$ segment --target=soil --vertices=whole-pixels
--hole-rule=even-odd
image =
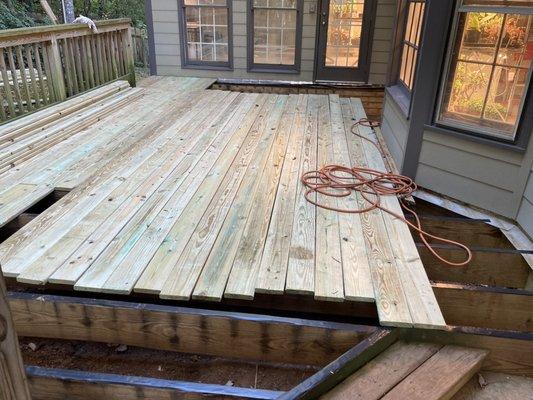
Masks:
[[[316,372],[317,368],[309,366],[300,366],[270,363],[259,363],[201,355],[154,350],[128,346],[125,351],[120,352],[117,344],[112,344],[32,338],[19,338],[24,364],[50,368],[71,369],[84,371],[148,377],[163,379],[237,386],[242,387],[287,391]]]

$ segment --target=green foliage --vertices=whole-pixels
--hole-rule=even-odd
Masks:
[[[74,0],[74,6],[76,17],[81,14],[94,20],[120,18],[130,18],[135,26],[141,28],[145,28],[145,19],[144,0]],[[39,0],[0,0],[0,29],[6,29],[26,27],[51,24],[40,4]],[[62,9],[61,0],[48,0],[49,3],[55,14],[62,21]]]
[[[10,2],[0,1],[0,29],[9,29],[27,27],[46,24],[50,23],[49,19],[45,16],[33,13],[34,5],[32,1],[25,1],[23,2],[15,0],[11,0]]]
[[[135,26],[141,28],[145,26],[145,19],[144,0],[74,0],[74,8],[76,16],[83,15],[94,20],[121,18],[130,18]],[[62,15],[61,0],[48,0],[51,6],[58,17]]]
[[[494,120],[504,120],[507,111],[505,106],[501,104],[497,103],[487,103],[485,107],[485,112],[484,117]],[[472,115],[480,115],[482,111],[484,102],[483,98],[477,97],[464,101],[461,105],[465,112]]]

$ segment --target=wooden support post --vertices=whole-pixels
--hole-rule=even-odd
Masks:
[[[7,293],[3,277],[0,271],[0,400],[28,400],[31,398],[27,383],[17,337],[15,332],[10,309],[7,297]]]
[[[128,80],[131,87],[135,87],[136,85],[135,70],[133,49],[132,38],[132,27],[127,28],[129,29],[123,31],[123,40],[122,40],[124,48],[123,47],[126,69],[128,76]]]
[[[51,75],[49,79],[53,86],[55,97],[54,95],[56,101],[60,101],[65,100],[67,96],[66,91],[60,54],[58,41],[54,38],[53,38],[45,45],[47,50],[46,53],[47,59],[45,62],[48,64]]]

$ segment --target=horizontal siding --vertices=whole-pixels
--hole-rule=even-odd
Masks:
[[[533,168],[530,172],[518,214],[517,219],[518,222],[530,237],[533,239]]]
[[[457,175],[509,191],[513,191],[516,186],[520,167],[509,163],[489,158],[473,153],[428,141],[424,141],[422,147],[419,161],[423,163]]]
[[[524,230],[529,236],[531,238],[533,238],[533,203],[528,200],[528,199],[524,197],[521,204],[517,217],[517,221]]]
[[[435,166],[419,163],[416,177],[416,181],[420,186],[462,201],[497,213],[514,219],[516,211],[514,193],[503,189],[488,185],[484,183],[434,167]]]
[[[489,210],[510,218],[516,219],[519,212],[524,218],[524,210],[520,211],[523,196],[527,196],[526,201],[533,202],[529,197],[533,192],[533,183],[526,184],[531,165],[533,150],[531,144],[525,153],[497,147],[439,133],[426,131],[424,134],[416,180],[422,186],[440,193],[479,207]]]
[[[393,158],[398,168],[402,166],[405,154],[405,150],[408,134],[408,121],[389,94],[385,95],[382,117],[382,133]]]
[[[315,58],[315,50],[318,10],[318,0],[304,0],[303,28],[302,36],[301,72],[297,74],[259,73],[251,73],[247,71],[247,31],[246,27],[247,13],[247,4],[245,0],[233,0],[233,33],[234,71],[227,71],[192,69],[181,69],[178,7],[177,0],[152,0],[155,48],[158,74],[226,78],[289,80],[294,81],[312,81],[313,77]],[[391,48],[392,29],[394,24],[394,19],[396,0],[378,0],[372,48],[369,82],[373,84],[385,84]],[[317,10],[313,13],[308,12],[313,6]]]
[[[397,4],[396,0],[379,0],[376,9],[376,17],[375,21],[372,48],[370,69],[369,82],[375,84],[385,84],[387,81],[387,76],[391,54],[393,33]]]

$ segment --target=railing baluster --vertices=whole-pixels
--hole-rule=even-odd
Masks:
[[[99,54],[100,66],[103,79],[103,83],[109,81],[110,79],[108,72],[106,54],[104,46],[104,42],[103,38],[105,34],[106,33],[102,33],[102,34],[97,35],[97,41]]]
[[[3,86],[4,90],[6,94],[6,98],[10,115],[12,117],[16,116],[14,101],[11,91],[11,87],[9,81],[9,77],[6,66],[5,61],[5,54],[4,49],[0,49],[1,50],[0,55],[0,72],[2,76]],[[3,110],[3,103],[2,108]]]
[[[8,59],[9,65],[11,72],[11,78],[13,85],[13,87],[17,101],[18,109],[18,115],[25,113],[26,111],[23,105],[23,102],[19,87],[13,53],[12,48],[8,47],[7,49],[8,53]]]
[[[22,87],[23,89],[23,93],[26,98],[26,102],[28,110],[33,111],[34,107],[33,106],[32,98],[29,87],[26,74],[26,70],[22,50],[22,46],[17,46],[16,48],[18,69],[20,74]],[[18,76],[17,81],[18,83]]]
[[[104,48],[106,56],[108,73],[108,80],[110,81],[114,79],[115,77],[113,72],[112,61],[111,49],[110,42],[110,35],[109,33],[105,33],[103,38]]]
[[[35,108],[40,108],[42,105],[41,99],[41,95],[37,85],[37,79],[34,68],[32,53],[31,51],[32,47],[31,45],[27,45],[25,51],[26,49],[26,58],[28,66],[32,89],[33,89],[33,94],[35,98]]]
[[[95,85],[97,86],[102,84],[103,83],[103,79],[100,74],[99,61],[99,57],[98,50],[96,42],[96,35],[89,35],[89,40],[91,47],[93,64],[93,68],[95,77]]]
[[[68,49],[67,39],[66,38],[62,40],[61,50],[62,62],[64,66],[65,77],[67,84],[67,90],[68,96],[72,96],[74,93],[74,89],[73,91],[74,86],[71,65],[71,61]]]
[[[87,72],[86,73],[87,81],[90,88],[95,87],[94,74],[91,48],[89,42],[89,36],[83,36],[82,39],[83,48],[84,56],[84,64]]]
[[[131,86],[135,85],[133,49],[130,22],[125,19],[97,22],[99,32],[94,34],[84,25],[75,26],[67,25],[52,28],[40,27],[0,31],[0,93],[2,97],[0,105],[0,117],[2,121],[15,117],[96,87],[119,78],[127,76]]]
[[[78,81],[79,92],[82,92],[86,90],[85,86],[84,77],[83,71],[81,63],[81,53],[79,43],[79,38],[73,37],[71,40],[72,51],[73,53],[74,63]]]
[[[41,56],[39,50],[39,46],[37,43],[33,43],[33,48],[38,79],[39,80],[39,84],[42,95],[43,104],[47,104],[50,103],[50,100],[46,90],[46,85],[44,81],[44,79],[41,60]]]
[[[76,59],[75,54],[73,48],[73,43],[72,38],[68,39],[67,40],[67,53],[70,60],[70,65],[72,73],[72,78],[74,93],[77,94],[80,92],[80,89],[76,67]]]

